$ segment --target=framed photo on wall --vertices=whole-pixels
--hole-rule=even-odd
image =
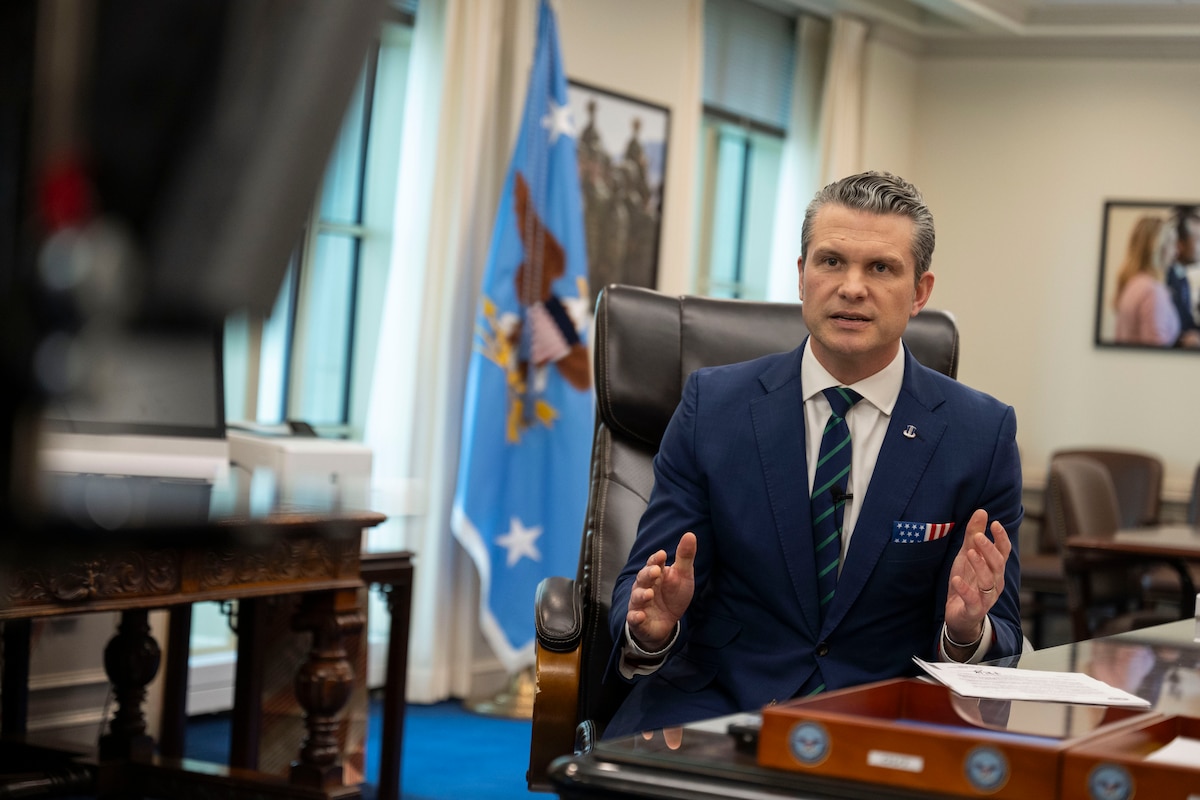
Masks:
[[[1110,200],[1105,203],[1102,233],[1100,275],[1094,343],[1099,346],[1200,352],[1200,262],[1200,202]]]
[[[568,81],[569,104],[578,130],[577,147],[589,265],[589,284],[593,301],[602,287],[613,282],[652,288],[656,286],[669,127],[670,109],[575,81]]]

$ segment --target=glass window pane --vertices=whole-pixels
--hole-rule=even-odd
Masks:
[[[293,362],[296,373],[293,383],[293,400],[288,415],[316,424],[340,424],[345,422],[346,388],[350,354],[351,316],[353,306],[355,263],[358,247],[357,238],[341,234],[323,233],[318,235],[314,254],[302,286],[302,333],[298,330]]]
[[[746,183],[743,239],[740,297],[758,300],[766,299],[777,200],[782,162],[783,141],[775,137],[756,133],[751,135],[751,155],[748,166],[749,176]],[[790,222],[798,228],[802,222],[802,218]]]
[[[289,330],[291,326],[293,289],[296,269],[294,262],[287,272],[273,310],[263,326],[259,379],[257,422],[274,423],[283,422],[285,387],[285,366],[287,362]]]
[[[345,115],[339,136],[327,167],[322,190],[320,216],[322,221],[356,224],[360,221],[359,203],[363,153],[362,142],[365,76],[361,73]]]
[[[776,199],[782,162],[783,142],[781,138],[709,118],[704,121],[706,155],[701,161],[711,166],[701,172],[703,194],[699,206],[711,210],[699,234],[697,286],[699,291],[710,296],[765,299],[770,262]]]
[[[711,258],[709,278],[709,291],[713,296],[724,297],[735,296],[740,272],[740,247],[742,199],[747,138],[739,131],[730,127],[723,127],[718,136],[718,156],[714,190],[715,198],[712,231]]]
[[[225,400],[225,414],[227,421],[248,420],[248,415],[245,406],[249,355],[248,350],[249,324],[246,312],[239,312],[227,318],[224,328],[223,355],[224,388]]]

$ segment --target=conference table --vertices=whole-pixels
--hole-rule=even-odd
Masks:
[[[590,753],[556,759],[549,767],[550,782],[561,798],[737,798],[748,800],[859,798],[909,800],[931,797],[931,791],[835,778],[759,766],[750,734],[754,714],[706,721],[678,729],[596,743]],[[1146,699],[1156,711],[1200,717],[1200,643],[1196,621],[1189,619],[1121,634],[1024,653],[1002,665],[1024,669],[1085,673]],[[1076,717],[1074,722],[1056,719],[1053,724],[1086,725],[1094,708],[1064,704],[1058,711]]]
[[[360,787],[343,782],[344,708],[359,677],[347,657],[347,637],[358,635],[366,619],[358,596],[365,583],[395,584],[407,592],[412,577],[408,553],[384,559],[362,556],[362,534],[385,518],[340,493],[279,485],[267,476],[236,471],[217,485],[92,476],[56,487],[45,512],[10,520],[0,539],[0,621],[3,625],[4,651],[0,735],[33,763],[46,763],[45,748],[26,729],[30,623],[36,619],[101,611],[119,612],[119,627],[103,653],[115,707],[94,754],[65,753],[73,764],[83,766],[96,794],[159,797],[306,797],[315,800],[358,797]],[[182,759],[190,607],[200,601],[238,601],[238,657],[229,766],[206,764]],[[295,742],[295,758],[286,777],[257,772],[265,637],[254,626],[258,604],[283,595],[298,597],[290,623],[294,631],[311,634],[311,647],[295,668],[295,700],[304,715],[303,740]],[[166,679],[161,741],[149,737],[144,707],[147,687],[162,665]],[[152,609],[171,610],[166,660],[151,633],[148,615]],[[394,652],[402,675],[404,651],[401,641]],[[408,607],[404,607],[401,628],[406,643]]]
[[[1191,617],[1195,615],[1196,587],[1187,565],[1200,565],[1200,527],[1182,524],[1163,524],[1152,526],[1122,529],[1109,533],[1098,533],[1068,537],[1064,542],[1070,554],[1084,556],[1112,556],[1148,564],[1168,564],[1174,567],[1180,578],[1180,616]]]

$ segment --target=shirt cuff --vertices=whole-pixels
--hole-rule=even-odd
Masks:
[[[957,663],[980,663],[991,645],[993,634],[993,628],[989,616],[984,617],[982,633],[973,653],[964,661]],[[948,635],[948,630],[944,622],[941,634],[939,638],[938,651],[941,661],[956,662],[957,660],[950,657],[945,651],[945,641]]]
[[[648,675],[658,670],[665,661],[679,634],[681,624],[677,622],[671,637],[667,644],[657,652],[649,652],[640,647],[633,638],[626,621],[624,629],[624,640],[622,646],[618,668],[619,673],[626,679],[630,679],[637,675]]]

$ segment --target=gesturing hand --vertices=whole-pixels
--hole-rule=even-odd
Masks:
[[[628,629],[640,647],[651,652],[658,651],[668,643],[677,623],[684,614],[694,594],[694,561],[697,549],[697,540],[693,532],[687,532],[682,536],[677,548],[673,564],[668,567],[666,551],[659,550],[648,558],[645,566],[638,572],[631,592],[627,614]]]
[[[1004,589],[1005,564],[1011,551],[1011,543],[1005,529],[997,520],[990,525],[994,541],[988,539],[985,533],[988,516],[984,509],[975,510],[968,524],[963,544],[953,563],[945,610],[945,620],[948,634],[955,642],[971,642],[977,639],[982,628],[983,620]]]

